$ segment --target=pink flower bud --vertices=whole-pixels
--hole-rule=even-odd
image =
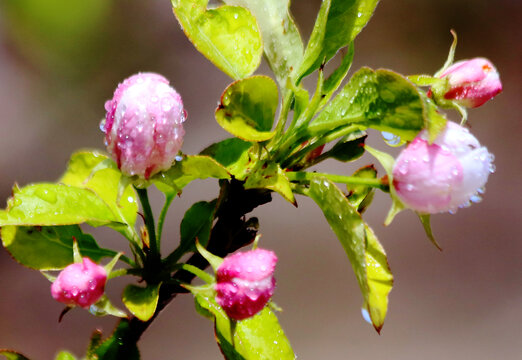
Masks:
[[[440,77],[449,79],[444,89],[433,88],[433,92],[435,96],[442,96],[447,100],[452,100],[463,106],[473,108],[478,107],[494,97],[502,91],[502,85],[497,71],[493,64],[488,60],[484,58],[473,58],[475,59],[461,61],[454,64],[444,71]]]
[[[455,212],[459,207],[467,207],[473,202],[479,202],[489,175],[495,170],[492,162],[494,158],[467,129],[452,122],[448,122],[444,131],[439,134],[434,143],[430,145],[427,140],[428,136],[425,130],[418,135],[398,156],[393,169],[393,185],[398,196],[405,205],[421,213]]]
[[[107,112],[105,121],[101,125],[101,129],[105,132],[107,149],[117,163],[122,172],[128,175],[136,175],[146,179],[158,172],[170,168],[183,143],[184,130],[182,124],[186,119],[185,113],[180,95],[169,85],[169,81],[160,75],[152,73],[141,73],[132,76],[123,81],[115,90],[113,98],[105,103],[105,108]]]
[[[262,249],[257,249],[249,251],[237,253],[226,257],[217,270],[217,283],[215,287],[217,294],[216,300],[231,319],[238,320],[249,318],[261,311],[274,293],[275,285],[275,280],[273,276],[277,258],[274,252]]]
[[[98,301],[103,294],[105,285],[107,278],[107,274],[103,266],[98,265],[85,256],[82,263],[73,263],[62,270],[51,286],[51,293],[53,298],[58,301],[70,305],[75,305],[86,308]]]

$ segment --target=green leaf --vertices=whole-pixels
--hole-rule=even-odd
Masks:
[[[195,242],[196,238],[205,248],[209,240],[217,201],[215,200],[211,202],[201,201],[194,204],[188,209],[180,225],[180,248],[182,248],[184,253],[188,251],[195,251]]]
[[[285,173],[277,163],[271,162],[264,165],[252,173],[247,179],[244,185],[244,189],[262,188],[269,189],[277,192],[296,207],[297,205],[290,183]]]
[[[57,355],[55,359],[56,360],[76,360],[76,357],[72,354],[66,351],[60,351]]]
[[[265,56],[279,83],[283,88],[286,84],[286,80],[291,74],[297,70],[301,63],[303,56],[303,44],[297,27],[289,12],[290,0],[266,0],[262,1],[254,0],[225,0],[226,4],[242,6],[250,10],[257,20],[262,34]]]
[[[235,334],[235,344],[240,353],[247,359],[264,359],[268,360],[273,359],[295,359],[295,355],[291,347],[289,342],[280,326],[277,318],[273,311],[267,306],[258,314],[248,319],[246,319],[238,323]]]
[[[98,358],[95,353],[96,349],[102,344],[102,334],[101,330],[97,329],[95,330],[94,330],[91,336],[88,348],[87,348],[85,360],[98,360]]]
[[[333,93],[337,90],[340,85],[342,81],[346,76],[352,64],[354,55],[354,46],[352,42],[342,60],[340,65],[324,82],[322,92],[324,97],[321,101],[321,107],[327,103]]]
[[[247,141],[259,142],[268,140],[276,134],[271,131],[273,124],[278,103],[278,91],[277,86],[271,78],[264,76],[254,76],[233,83],[227,87],[222,95],[220,104],[217,109],[215,114],[217,122],[227,131],[233,135]]]
[[[393,276],[389,267],[386,255],[384,249],[371,229],[365,224],[365,229],[367,242],[366,251],[366,267],[368,287],[368,299],[365,305],[369,313],[373,324],[376,330],[380,332],[386,316],[388,307],[388,295],[392,288],[393,284]]]
[[[127,186],[120,199],[118,197],[118,186],[122,175],[120,171],[113,167],[109,166],[100,169],[100,165],[111,160],[105,155],[95,151],[81,151],[73,154],[70,160],[66,171],[59,181],[64,184],[92,190],[109,206],[113,213],[117,215],[119,222],[127,224],[129,228],[134,227],[138,210],[138,206],[135,193],[132,186]]]
[[[104,294],[96,303],[90,306],[89,311],[91,314],[100,317],[107,316],[109,315],[122,318],[126,318],[127,314],[123,311],[113,305],[110,301],[108,297]]]
[[[8,360],[30,360],[30,359],[19,353],[12,350],[2,349],[0,349],[0,355],[2,355]]]
[[[224,356],[226,360],[246,360],[246,358],[241,355],[234,347],[230,340],[226,338],[225,337],[221,332],[221,331],[216,330],[215,332],[216,334],[216,338],[221,351]]]
[[[255,17],[245,8],[233,6],[224,6],[207,10],[208,0],[171,0],[175,14],[186,35],[198,50],[221,70],[234,79],[240,79],[248,76],[254,72],[260,64],[263,47],[261,36]]]
[[[314,134],[324,132],[339,127],[356,123],[368,127],[383,131],[390,132],[399,136],[404,140],[412,140],[425,126],[428,120],[426,108],[420,90],[404,77],[391,71],[382,69],[374,71],[368,68],[363,68],[355,73],[349,82],[334,99],[330,102],[309,127],[309,131]]]
[[[121,320],[118,325],[113,334],[98,347],[95,352],[98,360],[119,360],[123,359],[128,360],[140,360],[140,355],[135,341],[128,340],[129,326],[129,320]]]
[[[170,194],[171,193],[181,193],[182,189],[192,181],[196,179],[205,179],[210,177],[220,179],[229,179],[230,177],[226,169],[215,160],[208,156],[196,155],[190,155],[184,157],[182,161],[177,161],[169,170],[155,175],[152,179],[153,183],[163,192]]]
[[[160,284],[153,285],[149,285],[145,288],[130,284],[124,290],[122,298],[123,303],[132,314],[142,321],[147,321],[152,318],[156,310],[159,297],[159,292]]]
[[[385,220],[384,224],[387,225],[391,224],[395,216],[400,212],[405,209],[404,205],[400,200],[396,193],[395,189],[393,185],[393,168],[395,160],[390,154],[383,152],[377,150],[367,145],[366,144],[365,148],[368,152],[378,160],[384,169],[387,174],[389,183],[390,194],[392,201],[392,205]]]
[[[331,157],[335,159],[343,162],[347,162],[356,160],[361,157],[364,153],[364,147],[365,141],[367,137],[366,133],[361,131],[356,131],[338,141],[331,149],[322,156],[327,157]]]
[[[417,213],[418,216],[421,221],[422,224],[428,238],[431,242],[438,250],[442,251],[441,247],[436,240],[433,234],[431,227],[430,221],[431,215],[429,214],[425,214]]]
[[[34,225],[45,226],[78,224],[86,222],[94,226],[106,225],[112,222],[117,223],[121,220],[100,197],[91,190],[60,184],[40,183],[29,185],[23,188],[13,190],[14,196],[8,200],[7,211],[0,211],[0,226],[13,225]]]
[[[348,199],[352,206],[356,208],[359,213],[362,213],[371,201],[373,197],[374,192],[374,188],[364,185],[352,185],[348,184],[347,187],[348,195]],[[368,165],[357,170],[352,176],[357,177],[366,178],[370,178],[374,179],[377,178],[377,172],[376,168],[372,165]]]
[[[254,166],[256,162],[256,159],[254,155],[250,150],[252,149],[252,143],[233,137],[235,138],[230,138],[217,143],[213,144],[202,151],[200,155],[206,155],[211,157],[226,168],[229,173],[239,180],[243,180]]]
[[[237,321],[232,342],[232,333],[231,322],[221,307],[212,298],[201,295],[195,295],[196,307],[201,314],[206,317],[213,317],[215,322],[215,329],[219,346],[227,359],[268,360],[279,359],[277,360],[295,359],[295,355],[273,311],[267,306],[258,314],[248,319]]]
[[[65,267],[73,262],[73,237],[77,241],[82,256],[88,257],[97,263],[101,258],[108,257],[113,257],[117,254],[115,251],[99,248],[94,239],[91,235],[82,233],[80,227],[76,225],[68,226],[45,227],[3,226],[1,229],[1,236],[3,245],[16,260],[23,265],[38,270],[57,270]]]
[[[445,128],[447,121],[446,117],[438,111],[437,107],[432,100],[423,94],[423,98],[427,105],[428,111],[428,120],[427,129],[429,137],[429,142],[432,143],[436,139],[440,132],[442,132]]]
[[[356,209],[352,206],[340,189],[331,182],[325,178],[317,178],[310,181],[310,188],[306,194],[315,201],[322,211],[329,224],[341,243],[351,263],[363,295],[364,301],[372,315],[372,321],[376,330],[380,332],[387,310],[387,295],[392,286],[390,282],[381,288],[376,285],[387,276],[391,277],[388,267],[382,261],[386,259],[384,252]],[[382,270],[377,267],[381,266]]]
[[[371,17],[379,0],[324,0],[318,15],[315,25],[305,52],[304,59],[299,72],[299,79],[311,73],[327,62],[336,54],[338,50],[350,44],[365,26]]]

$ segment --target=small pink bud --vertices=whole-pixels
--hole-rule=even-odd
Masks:
[[[494,97],[502,91],[502,85],[497,71],[493,64],[488,60],[484,58],[473,58],[475,59],[461,61],[454,64],[447,69],[441,74],[440,78],[447,78],[448,82],[445,88],[441,89],[434,87],[433,92],[436,97],[441,96],[445,99],[454,101],[463,106],[473,108],[478,107]]]
[[[74,305],[86,308],[98,301],[103,294],[107,276],[106,272],[103,266],[98,265],[85,256],[82,263],[73,263],[62,270],[55,281],[51,284],[51,294],[54,299],[68,305]]]
[[[139,73],[124,80],[117,88],[114,93],[113,99],[106,102],[105,107],[107,112],[105,121],[101,124],[101,129],[105,132],[107,149],[117,163],[122,172],[128,175],[136,175],[146,179],[158,172],[170,168],[183,143],[184,130],[182,125],[186,117],[181,97],[173,88],[169,86],[169,81],[160,75],[152,73]]]
[[[455,212],[459,207],[467,207],[473,202],[479,202],[489,175],[494,172],[493,155],[489,153],[467,129],[452,122],[448,122],[444,131],[440,133],[431,146],[427,140],[428,135],[426,130],[422,131],[398,156],[393,169],[393,185],[398,196],[405,205],[421,213]]]
[[[249,251],[237,253],[226,257],[217,270],[217,283],[215,287],[217,294],[216,300],[231,319],[238,320],[249,318],[261,311],[274,293],[275,285],[275,280],[273,276],[277,258],[274,252],[262,249],[257,249]]]

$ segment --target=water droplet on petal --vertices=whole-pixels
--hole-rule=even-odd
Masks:
[[[470,197],[470,201],[473,203],[478,203],[482,201],[482,197],[480,195],[476,194],[475,194]]]

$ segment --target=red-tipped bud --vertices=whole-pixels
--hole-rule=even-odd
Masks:
[[[238,320],[249,318],[261,311],[274,293],[275,285],[275,280],[273,276],[277,258],[274,252],[262,249],[257,249],[249,251],[237,253],[226,257],[217,270],[217,283],[215,287],[217,294],[216,300],[231,319]]]
[[[444,87],[435,86],[431,89],[436,100],[441,98],[453,101],[460,105],[471,108],[479,107],[502,91],[502,84],[497,71],[493,64],[488,60],[484,58],[476,58],[469,60],[460,61],[447,68],[439,77],[446,78],[447,82]]]
[[[169,86],[169,81],[160,75],[152,73],[141,73],[132,76],[123,81],[117,88],[114,93],[113,99],[106,102],[105,107],[107,112],[105,120],[101,127],[105,133],[107,149],[117,163],[122,172],[128,175],[136,175],[146,179],[158,172],[170,168],[183,143],[184,130],[182,124],[186,118],[181,97],[173,88]]]

